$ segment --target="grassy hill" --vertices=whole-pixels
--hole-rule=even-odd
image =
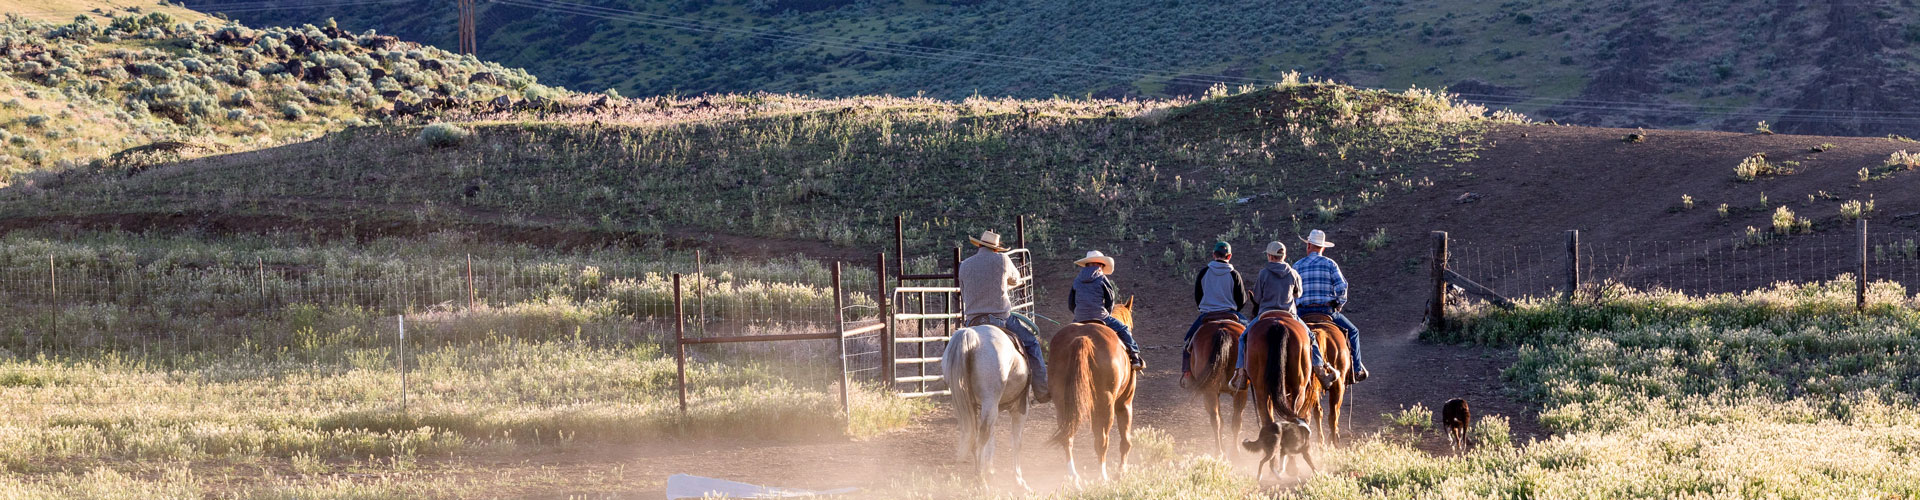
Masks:
[[[1213,75],[1271,81],[1290,71],[1378,88],[1450,88],[1489,102],[1509,102],[1534,117],[1587,125],[1697,128],[1748,131],[1765,119],[1779,132],[1852,135],[1916,134],[1913,120],[1837,112],[1784,111],[1788,108],[1919,112],[1920,18],[1911,0],[1759,3],[1722,0],[1668,4],[1558,0],[1391,2],[1333,0],[1193,2],[1102,0],[1082,2],[985,1],[695,0],[668,2],[605,0],[584,3],[655,16],[646,24],[561,14],[529,7],[548,1],[480,5],[480,54],[573,89],[616,89],[631,96],[766,91],[832,96],[920,93],[952,100],[972,95],[1042,98],[1053,96],[1136,97],[1197,96],[1208,87],[1205,81],[1175,79],[1171,75]],[[385,6],[296,9],[234,14],[253,24],[297,24],[332,16],[351,29],[370,29],[448,47],[454,44],[455,9],[449,4],[437,9],[393,10]],[[900,51],[849,47],[862,41],[991,54],[986,65],[955,62],[974,55],[911,56]],[[1078,65],[1148,68],[1159,75],[1146,76]],[[775,34],[767,37],[743,36],[743,29]],[[827,43],[795,43],[793,36]],[[1064,73],[1041,68],[1079,67]]]
[[[61,172],[81,167],[121,171],[163,160],[269,147],[311,139],[329,132],[395,120],[408,121],[449,108],[521,102],[563,93],[540,85],[527,73],[379,35],[346,33],[333,26],[255,29],[189,12],[183,18],[168,14],[179,8],[114,7],[109,3],[66,2],[44,5],[48,9],[95,7],[57,23],[10,15],[0,26],[0,186],[17,183],[33,172]]]
[[[313,141],[149,169],[134,175],[88,175],[8,193],[0,211],[12,217],[205,214],[450,223],[465,221],[664,235],[683,231],[832,241],[841,245],[871,245],[890,240],[890,218],[905,213],[926,224],[910,231],[915,239],[963,233],[978,224],[1006,224],[1019,214],[1034,215],[1034,237],[1068,247],[1089,239],[1135,241],[1159,246],[1200,236],[1167,221],[1192,216],[1184,211],[1196,204],[1246,221],[1233,231],[1278,235],[1305,220],[1329,221],[1429,182],[1412,174],[1414,167],[1472,160],[1477,135],[1494,123],[1517,120],[1422,91],[1386,93],[1323,83],[1292,83],[1197,101],[970,100],[955,102],[918,98],[815,99],[763,94],[706,97],[695,100],[620,100],[616,107],[540,117],[511,112],[468,116],[471,135],[445,141],[430,140],[436,129],[393,126],[354,129]]]

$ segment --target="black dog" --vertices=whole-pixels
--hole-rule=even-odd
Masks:
[[[1456,451],[1463,451],[1468,447],[1467,431],[1471,424],[1471,414],[1467,403],[1464,399],[1455,398],[1446,402],[1442,410],[1442,423],[1446,427],[1449,437],[1450,447]]]

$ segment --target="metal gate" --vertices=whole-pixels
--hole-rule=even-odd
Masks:
[[[958,285],[958,271],[962,249],[954,247],[950,270],[941,273],[923,274],[907,274],[902,217],[896,217],[896,253],[898,257],[895,278],[895,287],[889,295],[890,334],[885,342],[884,377],[903,398],[939,396],[949,394],[939,370],[939,362],[953,331],[961,325],[963,306]],[[1016,221],[1016,248],[1006,252],[1020,274],[1020,283],[1009,293],[1014,312],[1033,318],[1037,295],[1032,283],[1033,261],[1030,250],[1026,248],[1024,216]]]

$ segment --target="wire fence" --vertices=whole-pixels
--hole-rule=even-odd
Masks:
[[[1637,289],[1660,289],[1691,294],[1737,293],[1781,282],[1812,282],[1853,278],[1861,273],[1864,243],[1865,277],[1870,282],[1892,282],[1903,286],[1909,301],[1920,284],[1920,233],[1896,230],[1868,233],[1864,241],[1858,230],[1784,236],[1768,234],[1751,238],[1710,240],[1586,241],[1571,243],[1561,234],[1549,241],[1490,243],[1453,239],[1449,245],[1449,268],[1509,298],[1558,296],[1567,292],[1576,269],[1580,285],[1610,284]]]
[[[738,277],[725,265],[709,269],[699,260],[609,266],[573,265],[545,261],[395,260],[375,266],[273,266],[257,261],[251,265],[159,265],[96,260],[63,260],[59,255],[24,255],[16,249],[0,258],[0,391],[7,407],[56,409],[124,406],[302,408],[440,407],[541,409],[603,407],[643,409],[675,400],[675,334],[692,339],[837,331],[845,325],[879,323],[875,269],[850,266],[836,277],[830,265],[803,265],[776,276],[782,281]],[[843,371],[834,340],[688,345],[688,390],[693,411],[735,407],[768,390],[830,404]],[[847,339],[848,369],[859,382],[879,383],[882,335],[871,332]],[[673,274],[681,272],[680,307],[676,309]]]

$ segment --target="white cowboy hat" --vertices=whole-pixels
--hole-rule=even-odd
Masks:
[[[980,247],[985,247],[996,252],[1004,252],[1009,249],[1001,244],[1001,238],[999,234],[992,231],[984,231],[979,237],[969,237],[969,241],[973,244]]]
[[[1075,264],[1083,267],[1091,263],[1098,263],[1104,265],[1107,273],[1113,273],[1115,266],[1115,261],[1111,258],[1096,250],[1087,252],[1086,256],[1079,260],[1075,261]]]
[[[1325,248],[1330,248],[1336,246],[1326,240],[1326,232],[1316,229],[1311,231],[1307,237],[1301,240],[1313,246]]]
[[[1270,256],[1284,257],[1286,253],[1286,248],[1282,242],[1278,241],[1272,241],[1266,246],[1265,253]]]

